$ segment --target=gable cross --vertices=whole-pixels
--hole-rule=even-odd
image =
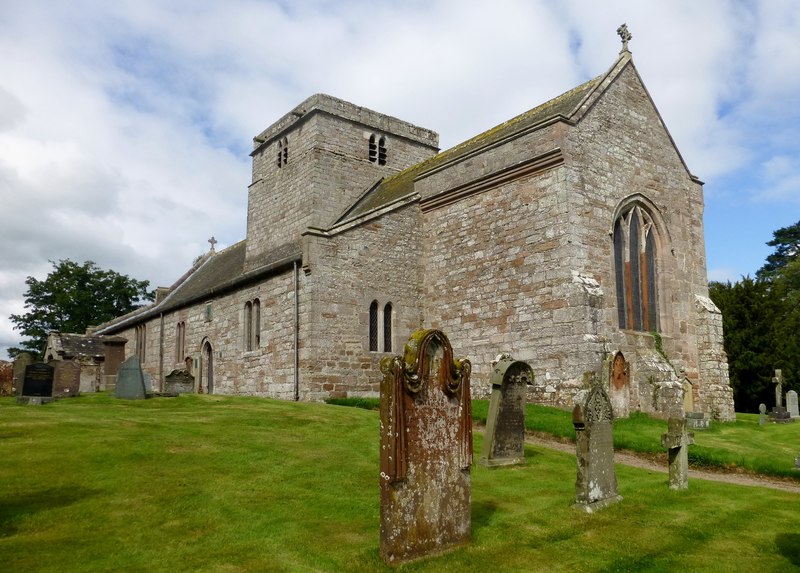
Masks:
[[[214,236],[212,236],[208,241],[210,244],[211,245],[210,252],[215,252],[215,245],[216,245],[218,241],[216,240]]]
[[[621,52],[628,52],[628,42],[632,39],[632,35],[629,31],[625,22],[617,29],[617,33],[620,37],[622,41],[622,48]]]

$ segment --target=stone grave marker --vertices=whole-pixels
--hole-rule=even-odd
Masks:
[[[776,385],[775,392],[776,405],[769,414],[770,421],[777,423],[788,423],[794,421],[786,407],[783,406],[782,393],[782,386],[783,378],[781,369],[775,369],[775,377],[772,378],[772,383]]]
[[[577,468],[576,491],[576,502],[573,506],[589,513],[621,500],[618,491],[614,462],[612,422],[613,418],[610,400],[604,389],[596,383],[589,392],[584,403],[576,405],[573,411],[573,422],[576,432],[576,458]]]
[[[759,425],[763,427],[766,423],[766,405],[762,403],[760,404],[759,405]]]
[[[779,409],[783,406],[782,399],[782,372],[779,368],[775,370],[775,375],[772,379],[772,383],[776,385],[775,390],[775,399],[776,403],[775,408]]]
[[[186,369],[177,369],[169,373],[165,378],[164,393],[171,394],[194,393],[195,379]]]
[[[53,400],[53,385],[54,371],[53,367],[43,363],[33,363],[28,365],[25,369],[21,393],[17,398],[17,402],[26,404],[39,405]]]
[[[116,388],[116,397],[124,399],[145,399],[147,395],[146,392],[144,376],[138,357],[132,356],[121,364],[117,375]]]
[[[527,363],[515,360],[508,354],[503,354],[495,364],[491,377],[492,390],[482,451],[479,463],[491,467],[524,463],[525,411],[527,385],[532,384],[534,377],[533,371]]]
[[[452,348],[446,336],[439,330],[419,330],[413,334],[405,346],[404,356],[384,357],[380,365],[384,376],[381,386],[380,419],[380,555],[385,562],[395,564],[433,554],[468,543],[471,537],[470,471],[472,460],[472,421],[470,395],[470,379],[471,365],[468,359],[454,360]]]
[[[791,390],[786,393],[786,397],[787,409],[792,419],[800,417],[800,410],[798,407],[798,396],[797,391]]]
[[[13,361],[12,374],[12,383],[16,396],[22,396],[23,383],[27,366],[33,363],[32,357],[29,353],[23,352],[16,356],[15,360]]]
[[[694,443],[694,434],[687,431],[687,419],[677,417],[670,417],[668,421],[668,432],[661,436],[662,446],[668,449],[669,476],[669,489],[674,490],[688,489],[688,446]]]
[[[13,365],[11,362],[0,360],[0,396],[9,396],[13,395]]]
[[[79,396],[80,382],[80,373],[81,369],[80,365],[70,360],[54,360],[49,363],[54,369],[53,388],[53,398],[75,397]]]

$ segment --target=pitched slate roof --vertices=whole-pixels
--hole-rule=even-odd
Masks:
[[[103,358],[105,353],[103,341],[103,337],[98,336],[75,334],[62,333],[57,331],[53,331],[49,334],[53,350],[63,358],[68,359],[76,357],[84,357]]]
[[[245,271],[246,241],[243,240],[217,253],[206,254],[182,277],[170,289],[170,293],[159,302],[137,310],[100,326],[95,332],[104,334],[118,331],[157,315],[210,299],[264,276],[282,270],[302,258],[302,248],[299,242],[287,243],[272,250],[261,259],[257,268]]]
[[[578,110],[581,104],[600,83],[607,74],[603,74],[491,129],[392,176],[385,178],[369,190],[339,219],[337,223],[352,219],[389,204],[414,192],[414,180],[421,175],[442,165],[498,142],[521,131],[547,125],[556,120],[569,120]]]

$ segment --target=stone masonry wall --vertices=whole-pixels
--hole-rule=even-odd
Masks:
[[[199,359],[203,343],[207,340],[211,343],[214,355],[214,393],[237,394],[292,399],[294,394],[293,348],[294,332],[294,287],[292,270],[211,300],[211,320],[207,319],[205,302],[164,315],[163,343],[160,339],[161,321],[157,318],[148,321],[147,347],[143,369],[153,377],[155,390],[161,388],[161,379],[175,369],[185,368],[184,360],[176,355],[176,328],[179,321],[186,322],[184,358]],[[260,347],[252,351],[245,351],[244,336],[244,304],[257,298],[260,302],[261,324]],[[125,351],[126,358],[134,354],[135,347],[133,329],[120,334],[128,338]],[[159,353],[163,348],[163,372],[159,372]]]
[[[376,299],[381,313],[387,302],[393,306],[392,348],[389,354],[402,353],[404,344],[412,332],[422,326],[421,268],[418,261],[421,239],[418,231],[420,217],[418,205],[413,204],[332,236],[310,235],[306,237],[304,291],[301,322],[304,326],[301,348],[302,399],[319,400],[329,397],[362,396],[377,397],[382,376],[379,367],[380,359],[388,353],[383,351],[383,314],[379,320],[379,352],[369,351],[369,306]]]

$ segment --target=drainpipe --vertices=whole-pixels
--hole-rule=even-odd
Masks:
[[[164,345],[164,317],[163,313],[160,313],[160,329],[159,352],[159,360],[158,383],[160,391],[164,392],[163,383],[164,377],[163,379]]]
[[[298,284],[298,266],[297,261],[294,261],[293,267],[294,275],[294,400],[299,402],[299,315]]]

